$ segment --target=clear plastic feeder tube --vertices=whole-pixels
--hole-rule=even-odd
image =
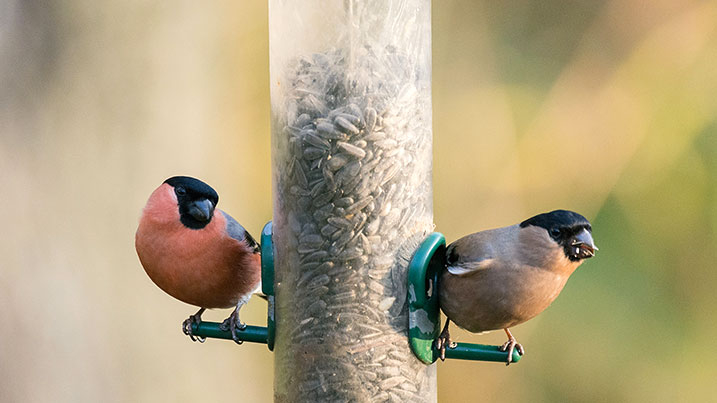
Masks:
[[[435,366],[425,366],[412,355],[407,338],[407,267],[414,251],[433,227],[431,171],[432,154],[430,0],[269,0],[274,212],[275,279],[277,331],[275,349],[276,368],[275,401],[436,401]]]

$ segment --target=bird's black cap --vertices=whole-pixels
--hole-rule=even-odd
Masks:
[[[195,198],[202,197],[212,201],[215,205],[218,203],[219,197],[216,191],[209,185],[198,179],[186,176],[174,176],[164,181],[164,182],[175,188],[181,187],[185,189],[189,195]]]
[[[520,227],[524,227],[531,225],[544,228],[549,231],[555,227],[561,227],[565,228],[574,227],[585,227],[590,228],[590,222],[583,216],[570,210],[555,210],[550,212],[537,215],[526,220],[520,223]]]

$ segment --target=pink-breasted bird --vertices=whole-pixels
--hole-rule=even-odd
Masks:
[[[585,259],[592,257],[597,249],[593,241],[591,224],[581,214],[565,210],[557,210],[537,215],[516,225],[474,233],[451,243],[447,249],[447,265],[439,277],[438,289],[441,309],[447,317],[445,326],[435,345],[441,352],[441,358],[445,359],[445,350],[451,343],[448,327],[451,320],[460,327],[475,333],[503,329],[509,338],[500,350],[508,352],[508,365],[515,349],[522,355],[524,350],[508,329],[533,318],[549,306],[562,290],[569,277]]]
[[[197,179],[184,176],[175,176],[164,181],[150,196],[143,210],[135,238],[136,251],[147,274],[157,286],[172,296],[186,303],[200,307],[199,311],[183,322],[183,332],[193,340],[205,340],[192,334],[192,324],[200,322],[202,313],[208,308],[236,308],[221,326],[225,330],[230,330],[235,341],[239,342],[235,330],[245,328],[239,317],[239,310],[261,286],[260,246],[240,224],[225,212],[216,208],[219,200],[217,192],[207,184]]]

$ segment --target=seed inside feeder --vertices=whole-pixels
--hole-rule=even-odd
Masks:
[[[331,361],[314,360],[301,370],[347,377],[353,376],[367,390],[375,391],[374,397],[397,396],[410,400],[416,386],[403,386],[408,378],[425,376],[412,355],[395,352],[406,350],[405,335],[397,338],[396,329],[407,327],[406,306],[395,301],[405,301],[405,284],[396,286],[397,279],[405,279],[407,260],[398,256],[396,251],[405,249],[409,255],[432,227],[431,200],[431,133],[429,76],[410,62],[407,54],[394,47],[366,48],[348,69],[349,58],[345,50],[336,50],[300,57],[290,63],[289,79],[284,86],[283,107],[273,109],[274,129],[279,152],[284,153],[275,172],[278,200],[274,229],[288,236],[285,242],[275,244],[283,263],[277,274],[296,286],[290,302],[280,300],[292,314],[285,316],[288,342],[312,351],[316,348],[340,350]],[[307,381],[299,389],[305,391],[308,401],[326,397],[320,385]],[[353,371],[359,365],[375,365],[376,371]]]

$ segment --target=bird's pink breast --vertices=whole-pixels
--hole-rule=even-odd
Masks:
[[[226,231],[226,221],[222,213],[216,210],[211,222],[204,228],[196,230],[185,227],[180,221],[176,198],[171,186],[163,184],[151,196],[144,210],[136,236],[136,247],[141,262],[150,278],[163,290],[176,298],[193,305],[209,308],[223,308],[233,306],[240,297],[253,291],[260,279],[260,258],[244,243],[229,237]]]

